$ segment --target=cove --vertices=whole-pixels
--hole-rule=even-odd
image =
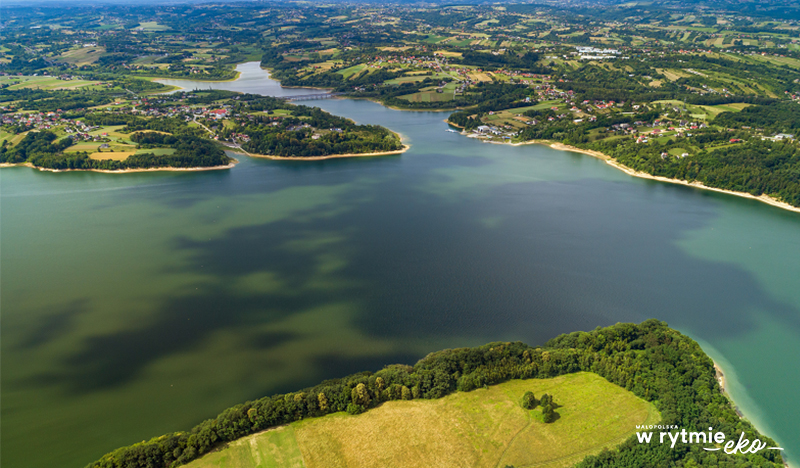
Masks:
[[[47,173],[21,167],[0,170],[0,356],[2,367],[2,466],[82,466],[110,450],[170,431],[185,429],[231,405],[271,393],[295,390],[322,380],[398,362],[411,363],[433,350],[511,339],[539,345],[556,334],[655,317],[695,338],[724,367],[732,395],[747,417],[784,447],[791,461],[800,460],[800,404],[795,397],[800,376],[800,216],[753,200],[631,177],[591,157],[533,145],[515,147],[485,144],[446,131],[445,113],[394,111],[368,101],[324,100],[312,104],[360,123],[380,124],[403,135],[411,149],[403,155],[308,162],[260,160],[234,154],[241,162],[231,170],[190,173]],[[267,94],[317,92],[282,89],[254,64],[245,64],[238,82],[184,84]]]

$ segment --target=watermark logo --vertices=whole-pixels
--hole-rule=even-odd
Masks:
[[[685,428],[677,432],[659,432],[655,439],[659,444],[670,443],[670,448],[674,448],[679,441],[684,444],[710,444],[723,445],[719,447],[702,447],[707,451],[717,451],[722,450],[728,454],[740,454],[755,453],[765,449],[772,450],[784,450],[779,447],[767,447],[768,443],[764,442],[759,439],[747,440],[743,431],[737,440],[728,440],[725,434],[721,432],[714,432],[713,428],[709,427],[708,432],[687,432]],[[654,432],[637,431],[636,436],[640,444],[650,444],[654,439]],[[649,429],[678,429],[678,426],[637,426],[636,430]]]

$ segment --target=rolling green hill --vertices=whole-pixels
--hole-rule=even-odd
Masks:
[[[548,468],[571,466],[586,456],[617,445],[635,432],[636,424],[656,424],[660,418],[655,406],[593,373],[583,372],[549,379],[514,380],[466,393],[460,392],[435,400],[390,401],[368,412],[353,416],[343,412],[296,422],[240,439],[187,465],[192,468],[237,467],[241,468],[314,467],[456,467],[534,466]],[[519,403],[526,390],[540,397],[544,393],[553,395],[558,405],[558,419],[552,424],[543,423],[540,409],[526,410]]]

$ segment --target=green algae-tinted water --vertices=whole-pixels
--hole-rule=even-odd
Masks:
[[[412,149],[400,156],[307,162],[280,162],[236,156],[241,162],[231,171],[126,174],[50,173],[23,168],[0,169],[0,285],[2,384],[2,467],[82,466],[111,449],[169,431],[185,429],[231,405],[267,394],[297,389],[326,379],[395,362],[411,363],[432,350],[514,339],[537,345],[560,333],[656,317],[696,338],[726,367],[735,400],[760,428],[777,439],[795,461],[800,458],[800,402],[796,399],[800,370],[800,216],[750,200],[629,177],[598,160],[534,145],[517,147],[485,144],[446,131],[445,113],[397,112],[366,101],[332,100],[313,103],[362,123],[378,123],[403,134]],[[250,65],[241,82],[213,84],[253,92],[273,84]]]

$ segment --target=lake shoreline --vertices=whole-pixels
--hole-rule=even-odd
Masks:
[[[332,159],[366,157],[376,157],[402,154],[408,150],[412,146],[403,144],[403,149],[385,152],[361,153],[355,153],[339,154],[320,156],[301,157],[297,156],[282,156],[266,155],[254,153],[250,153],[240,148],[239,150],[248,156],[258,158],[268,159],[282,161],[280,160],[291,161],[318,161]]]
[[[258,62],[259,69],[266,71],[268,75],[268,78],[274,80],[279,84],[281,88],[292,89],[309,89],[320,90],[332,92],[336,87],[330,88],[311,86],[296,86],[284,85],[278,80],[272,77],[273,71],[271,68],[262,66],[260,62]],[[252,62],[244,62],[236,66],[247,63],[254,63]]]
[[[163,80],[180,80],[193,81],[213,83],[217,83],[237,81],[241,77],[241,72],[234,69],[235,74],[236,74],[233,78],[220,80],[218,79],[206,79],[195,77],[162,77],[152,76],[140,77],[154,81]]]
[[[4,163],[0,164],[0,168],[17,167],[27,167],[44,172],[52,172],[56,173],[69,172],[91,172],[115,174],[151,172],[191,172],[232,169],[239,161],[233,158],[232,162],[226,165],[220,166],[198,167],[192,167],[186,168],[172,167],[137,168],[117,170],[95,169],[56,169],[39,167],[27,162],[14,164],[8,163]]]
[[[455,108],[433,109],[426,109],[406,108],[388,105],[374,98],[368,97],[351,97],[346,95],[338,97],[341,98],[355,100],[366,100],[380,105],[392,110],[400,111],[415,112],[453,112],[461,109],[457,107]]]
[[[757,430],[763,434],[767,434],[767,432],[756,426],[756,424],[746,416],[736,403],[727,387],[727,380],[725,376],[725,372],[722,367],[717,361],[712,359],[713,366],[715,371],[715,377],[720,387],[720,392],[729,402],[740,419],[744,419],[750,422]],[[785,454],[782,454],[784,461],[784,468],[794,468],[786,459]]]
[[[516,146],[535,144],[546,145],[555,150],[576,152],[597,158],[604,161],[609,165],[631,176],[639,178],[652,180],[707,190],[759,201],[766,204],[789,211],[800,213],[800,207],[796,207],[765,194],[757,196],[747,193],[711,187],[697,181],[691,182],[685,180],[668,178],[661,176],[657,176],[631,168],[620,163],[613,158],[599,151],[584,149],[550,140],[533,140],[515,143],[481,140],[482,142],[487,143]],[[458,128],[463,128],[448,121],[448,124]],[[468,135],[467,131],[462,131],[461,135]]]

